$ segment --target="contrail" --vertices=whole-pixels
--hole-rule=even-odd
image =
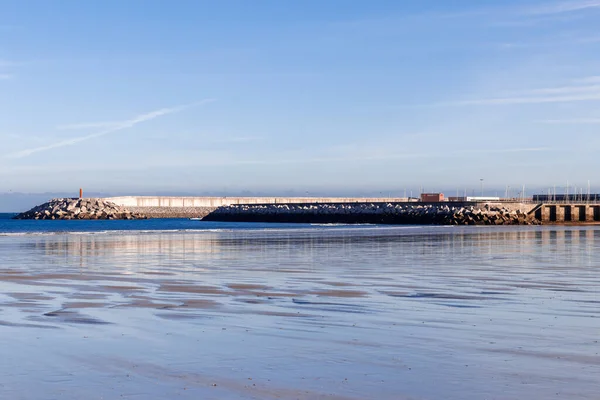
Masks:
[[[164,108],[137,116],[129,120],[118,122],[112,127],[96,133],[88,135],[65,140],[48,145],[23,150],[4,156],[7,158],[13,158],[13,159],[26,157],[36,153],[42,152],[58,148],[72,145],[91,139],[103,136],[122,130],[130,128],[140,123],[147,121],[166,115],[178,112],[191,107],[203,105],[214,101],[214,99],[206,99],[195,103],[168,108]]]

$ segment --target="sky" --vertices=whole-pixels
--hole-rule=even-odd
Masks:
[[[363,1],[329,0],[280,1],[124,0],[0,1],[0,193],[88,192],[118,194],[187,193],[191,194],[286,193],[330,195],[376,193],[401,195],[406,191],[480,192],[503,195],[510,185],[513,196],[525,185],[528,191],[545,192],[556,185],[561,192],[567,184],[600,190],[600,135],[600,0],[534,1],[494,0]]]

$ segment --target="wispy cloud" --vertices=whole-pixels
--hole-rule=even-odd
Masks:
[[[592,101],[600,100],[600,92],[596,93],[584,94],[579,95],[549,96],[527,97],[513,97],[501,98],[481,99],[461,101],[446,103],[443,105],[454,105],[458,106],[475,105],[505,105],[528,104],[557,103],[573,102]]]
[[[504,105],[527,104],[558,103],[593,101],[600,100],[600,85],[594,84],[586,85],[573,85],[552,87],[546,88],[532,89],[509,96],[496,97],[479,99],[472,99],[456,101],[439,104],[438,105],[466,106],[473,105]],[[588,82],[592,83],[596,77],[585,78]]]
[[[178,112],[195,106],[199,106],[214,101],[213,99],[207,99],[199,102],[190,104],[167,108],[164,108],[140,115],[128,120],[120,122],[116,125],[96,133],[88,135],[73,138],[46,145],[23,150],[10,154],[5,156],[9,158],[21,158],[29,156],[33,154],[72,145],[85,141],[107,135],[119,131],[130,128],[140,123],[148,121],[166,115]]]
[[[578,1],[568,1],[556,2],[544,5],[539,7],[529,8],[523,11],[527,14],[539,15],[550,14],[557,14],[571,12],[581,11],[596,8],[600,8],[600,0],[582,0]]]
[[[600,118],[576,118],[574,119],[554,119],[542,120],[536,121],[540,123],[551,124],[600,124]]]
[[[484,23],[488,25],[513,27],[514,26],[530,26],[552,22],[569,22],[582,16],[582,12],[600,8],[600,0],[579,0],[563,1],[558,0],[554,1],[546,1],[542,4],[510,6],[503,5],[466,8],[461,10],[450,12],[438,12],[424,11],[411,14],[396,14],[353,20],[340,21],[330,24],[334,27],[342,27],[357,29],[362,33],[369,32],[383,33],[396,32],[409,23],[420,23],[425,20],[431,26],[430,22],[434,20],[442,22],[463,24],[465,20],[471,20],[471,23]]]
[[[586,33],[577,33],[579,34],[561,35],[556,35],[547,37],[540,40],[522,40],[511,42],[498,43],[493,45],[503,50],[519,50],[531,48],[535,48],[539,49],[544,48],[550,48],[555,49],[560,46],[571,49],[575,46],[594,46],[600,42],[600,36]]]
[[[14,75],[12,74],[4,73],[0,73],[0,80],[9,80],[14,78]]]
[[[576,81],[574,82],[587,84],[592,83],[600,83],[600,76],[590,76],[588,77],[582,78],[575,80]]]
[[[600,85],[587,85],[583,86],[579,85],[571,85],[569,86],[563,86],[544,88],[537,89],[533,89],[527,92],[531,94],[562,94],[585,93],[596,93],[600,92]]]

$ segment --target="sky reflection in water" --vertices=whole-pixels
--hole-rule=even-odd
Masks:
[[[595,399],[599,390],[600,279],[596,260],[600,231],[593,228],[497,228],[391,227],[339,228],[315,227],[298,229],[199,232],[30,235],[0,238],[0,337],[4,344],[0,367],[0,394],[2,398],[124,398],[325,399],[480,399],[484,398],[513,399]]]

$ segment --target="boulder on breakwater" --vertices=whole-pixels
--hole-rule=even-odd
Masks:
[[[338,223],[406,224],[467,225],[536,225],[541,224],[535,217],[520,209],[511,209],[500,205],[480,204],[450,204],[446,203],[432,204],[398,203],[346,203],[322,204],[274,204],[252,205],[233,205],[220,207],[202,219],[210,221],[247,222]]]
[[[87,199],[69,198],[53,199],[28,211],[17,215],[14,219],[56,220],[96,220],[100,219],[104,220],[121,219],[131,220],[132,219],[146,219],[144,215],[132,212],[127,209],[101,199],[85,198]]]

